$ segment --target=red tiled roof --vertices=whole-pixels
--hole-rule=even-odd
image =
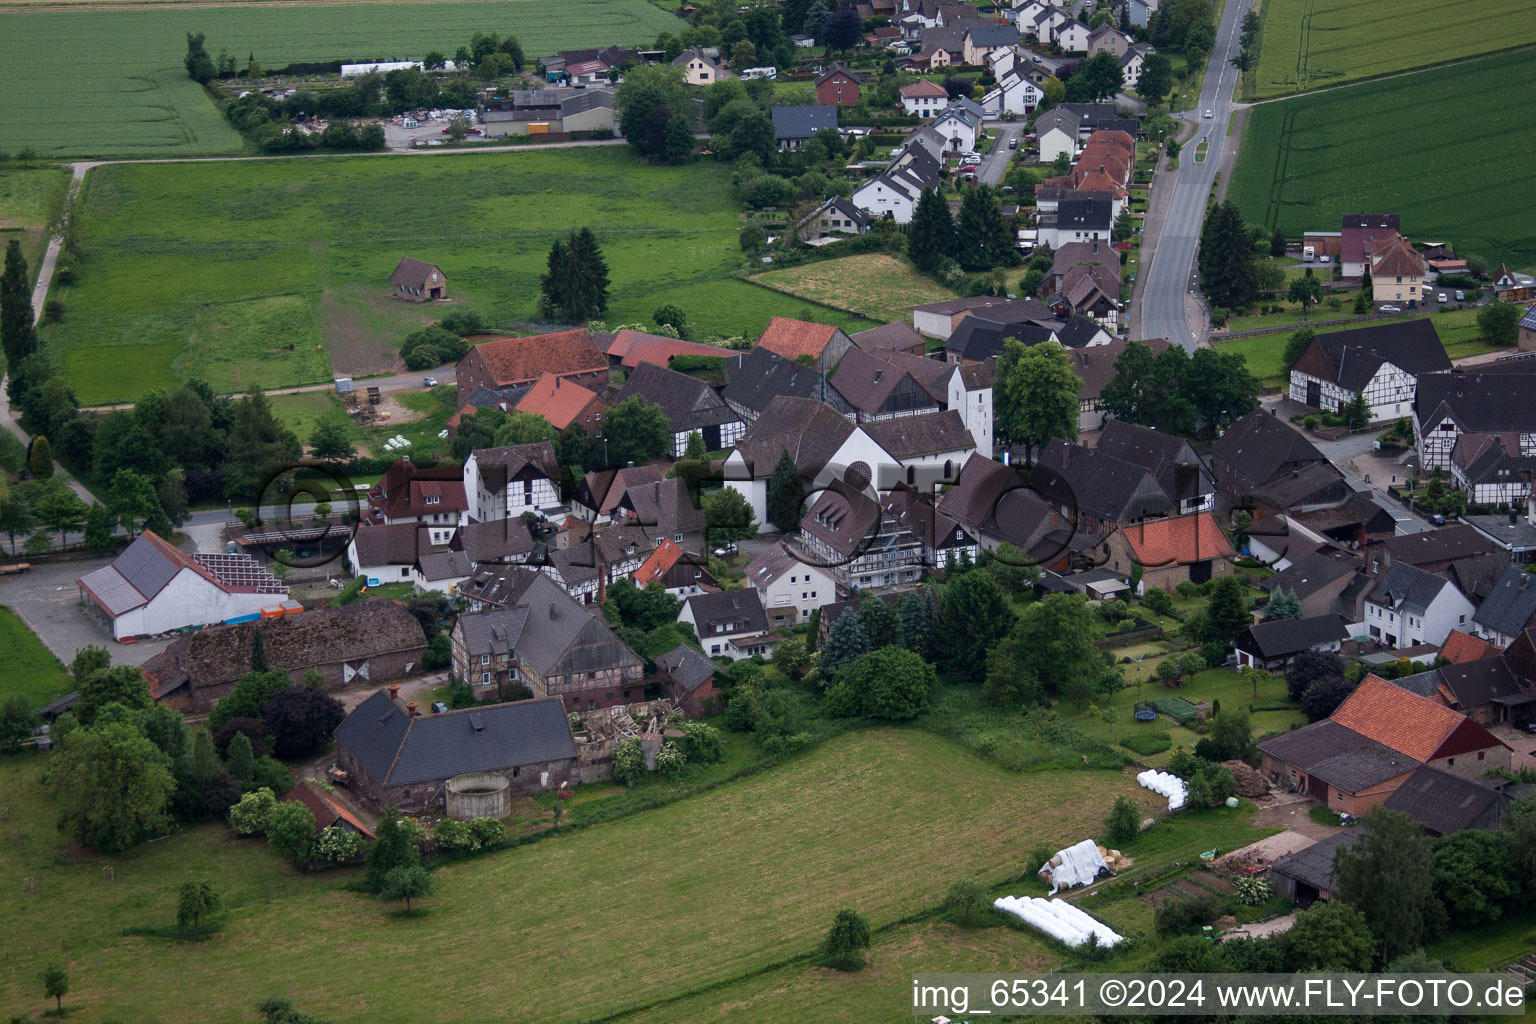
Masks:
[[[539,378],[517,404],[516,410],[541,416],[557,429],[563,430],[584,413],[593,402],[605,404],[593,391],[571,381],[563,380],[555,374],[546,373]]]
[[[466,359],[477,353],[484,362],[498,387],[534,380],[545,373],[570,374],[607,368],[607,361],[586,329],[568,331],[521,338],[503,338],[477,344]]]
[[[663,538],[655,550],[632,575],[635,585],[642,588],[654,581],[661,581],[682,557],[684,552],[671,538]]]
[[[779,317],[773,317],[758,341],[759,345],[785,358],[793,360],[803,355],[818,359],[838,329],[831,326]]]
[[[1108,192],[1117,198],[1124,198],[1127,194],[1126,189],[1108,173],[1102,168],[1096,166],[1082,175],[1074,175],[1077,179],[1077,189],[1082,190],[1096,190]]]
[[[1109,145],[1118,148],[1129,156],[1133,156],[1135,151],[1135,141],[1128,132],[1118,130],[1099,129],[1091,133],[1085,141],[1084,149],[1099,145]]]
[[[479,409],[472,403],[466,403],[454,414],[447,420],[445,425],[450,428],[456,430],[459,426],[464,416],[476,413]]]
[[[1459,630],[1452,629],[1438,655],[1454,664],[1479,660],[1502,652],[1502,649],[1496,646],[1490,641],[1472,636]]]
[[[1393,236],[1377,244],[1373,250],[1371,272],[1373,276],[1423,276],[1424,266],[1421,255],[1400,235]]]
[[[1124,527],[1123,532],[1139,562],[1147,568],[1156,568],[1172,564],[1186,564],[1234,554],[1234,550],[1209,511],[1196,514],[1156,520]]]
[[[317,833],[338,821],[344,822],[362,835],[370,839],[374,838],[373,830],[367,826],[338,799],[315,786],[308,779],[301,779],[284,799],[300,803],[309,809],[314,817]]]
[[[729,350],[714,346],[631,331],[620,331],[607,353],[611,357],[618,357],[624,366],[630,368],[646,363],[667,367],[675,357],[685,355],[693,355],[720,358],[730,357],[733,353]]]
[[[926,97],[947,98],[948,94],[944,88],[930,80],[923,80],[901,88],[898,94],[903,98],[922,98]]]
[[[1448,707],[1371,674],[1366,676],[1355,690],[1331,716],[1332,721],[1424,763],[1456,753],[1502,745],[1492,734]]]

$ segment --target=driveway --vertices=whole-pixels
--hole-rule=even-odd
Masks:
[[[114,664],[140,665],[169,645],[170,640],[146,641],[126,645],[114,642],[109,632],[88,616],[78,605],[79,596],[76,579],[110,563],[110,558],[44,563],[25,574],[0,578],[0,603],[9,606],[39,637],[47,648],[68,666],[77,651],[86,646],[104,646],[110,653]]]
[[[1010,140],[1020,139],[1024,131],[1024,125],[1015,123],[997,122],[990,127],[995,136],[991,151],[984,155],[978,168],[978,178],[983,184],[996,185],[1000,184],[1005,176],[1015,151],[1009,148]]]
[[[1163,338],[1193,351],[1200,335],[1190,327],[1191,318],[1203,324],[1206,315],[1202,307],[1190,304],[1195,292],[1194,257],[1209,193],[1227,148],[1236,146],[1240,137],[1225,134],[1239,72],[1228,63],[1240,48],[1241,21],[1253,0],[1233,0],[1225,6],[1198,108],[1184,113],[1183,120],[1196,126],[1194,134],[1181,144],[1180,167],[1173,181],[1173,193],[1156,247],[1156,257],[1146,272],[1147,284],[1135,338]],[[1204,161],[1195,161],[1196,150],[1202,142],[1208,145]],[[1202,116],[1205,110],[1213,112],[1209,120]]]

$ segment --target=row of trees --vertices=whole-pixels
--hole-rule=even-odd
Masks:
[[[916,206],[908,234],[908,253],[919,270],[946,277],[946,265],[951,264],[969,272],[980,272],[1016,264],[1019,258],[1012,234],[1003,216],[997,192],[989,186],[982,185],[967,191],[962,203],[958,222],[951,216],[948,201],[938,187],[930,186],[924,189]]]
[[[1248,371],[1243,355],[1200,348],[1192,356],[1180,346],[1169,346],[1155,356],[1149,346],[1133,340],[1115,362],[1115,374],[1102,390],[1101,401],[1106,412],[1127,422],[1154,428],[1165,433],[1189,435],[1197,430],[1216,433],[1256,408],[1260,382]]]

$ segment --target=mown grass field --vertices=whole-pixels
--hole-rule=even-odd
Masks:
[[[251,52],[269,69],[301,61],[417,58],[431,48],[451,53],[477,31],[517,34],[529,59],[567,47],[651,43],[660,32],[678,28],[678,20],[645,0],[507,0],[500,2],[290,4],[277,2],[242,5],[80,10],[75,4],[7,9],[0,39],[0,118],[8,150],[30,146],[53,156],[183,156],[240,152],[243,143],[200,88],[186,77],[182,64],[187,32],[204,32],[211,54],[226,49],[243,57]]]
[[[67,194],[70,171],[54,166],[38,164],[30,167],[11,166],[0,171],[0,248],[6,247],[12,237],[19,239],[33,281],[48,238],[48,229],[57,219]]]
[[[584,1018],[658,1000],[813,951],[836,909],[855,906],[877,927],[938,904],[953,879],[972,876],[996,885],[1023,872],[1025,852],[1038,843],[1063,845],[1098,825],[1116,794],[1146,795],[1127,774],[1098,771],[1009,773],[927,732],[887,729],[844,735],[778,768],[687,800],[521,848],[442,867],[425,915],[403,918],[375,900],[342,890],[350,873],[301,876],[282,866],[257,843],[235,841],[221,825],[202,826],[114,861],[115,883],[102,880],[102,860],[69,852],[56,832],[32,762],[0,762],[13,827],[23,831],[22,841],[0,845],[0,873],[14,881],[11,912],[33,925],[0,936],[0,1006],[41,1012],[35,977],[44,964],[63,959],[72,975],[71,1004],[90,1007],[90,1018],[186,1022],[248,1020],[253,1002],[280,991],[306,1011],[339,1022],[521,1021]],[[222,934],[207,943],[181,946],[119,934],[124,927],[171,922],[176,885],[193,873],[217,878],[236,903]],[[21,877],[37,879],[36,895],[21,893]]]
[[[1224,351],[1237,352],[1244,355],[1249,370],[1267,386],[1279,386],[1288,380],[1288,367],[1284,364],[1283,353],[1291,331],[1283,331],[1230,340],[1217,336],[1212,340]],[[1476,321],[1476,309],[1467,309],[1408,317],[1403,319],[1431,319],[1449,357],[1455,359],[1496,351],[1480,341]],[[1382,321],[1364,321],[1358,324],[1333,325],[1314,328],[1317,333],[1330,333],[1378,323]]]
[[[1254,76],[1256,99],[1324,87],[1438,64],[1536,42],[1536,24],[1526,0],[1266,0],[1259,64]]]
[[[84,405],[125,401],[186,376],[201,376],[223,391],[294,386],[392,369],[403,336],[453,308],[474,308],[501,323],[533,317],[552,239],[580,225],[594,228],[611,272],[609,324],[647,322],[659,305],[677,303],[700,332],[756,336],[774,314],[846,324],[854,318],[731,278],[739,258],[739,206],[724,166],[706,161],[675,168],[646,166],[620,147],[492,154],[103,166],[91,171],[77,205],[76,233],[85,255],[75,286],[53,290],[69,309],[63,321],[44,330]],[[407,255],[439,265],[448,281],[451,302],[432,307],[391,299],[387,279],[400,257]]]
[[[955,298],[953,291],[919,273],[910,265],[889,255],[873,253],[822,261],[756,275],[752,279],[812,301],[826,303],[865,314],[882,323],[908,319],[910,306]]]
[[[0,702],[16,693],[22,694],[37,708],[70,691],[72,679],[57,658],[45,648],[38,638],[11,609],[0,605],[0,664],[6,667],[0,675]]]
[[[1536,58],[1529,49],[1445,68],[1253,107],[1248,112],[1243,143],[1229,193],[1249,220],[1298,238],[1307,230],[1337,230],[1343,213],[1390,209],[1400,215],[1404,233],[1415,239],[1451,241],[1459,253],[1479,254],[1495,266],[1502,260],[1520,269],[1536,264],[1536,173],[1529,159],[1530,117],[1525,100],[1536,91]]]

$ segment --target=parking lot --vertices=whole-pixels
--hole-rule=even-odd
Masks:
[[[107,647],[115,664],[140,665],[170,644],[169,640],[149,641],[127,644],[116,643],[105,628],[89,617],[80,606],[76,579],[110,563],[110,559],[102,558],[42,564],[27,573],[0,578],[0,602],[15,611],[51,651],[67,665],[79,649],[93,645]]]

